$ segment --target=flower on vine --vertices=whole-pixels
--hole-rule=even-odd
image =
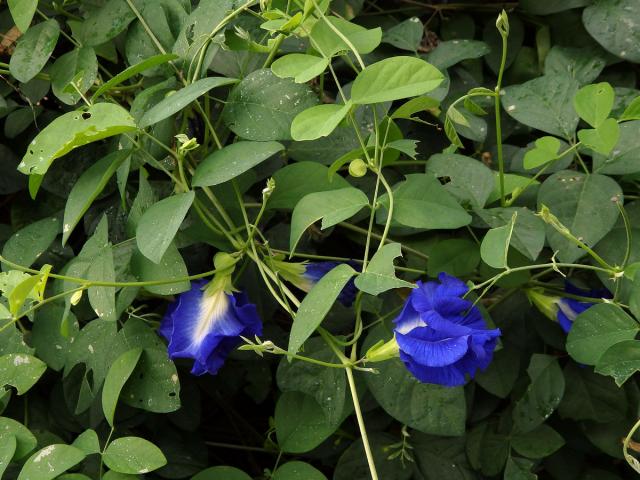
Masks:
[[[301,290],[308,293],[318,281],[333,269],[342,263],[341,262],[333,261],[291,263],[278,260],[273,260],[274,267],[281,276]],[[338,297],[338,299],[344,306],[349,307],[354,302],[357,291],[353,278],[345,286]]]
[[[558,307],[557,316],[557,320],[564,332],[568,334],[576,317],[594,305],[594,303],[581,301],[572,298],[562,297],[557,302]],[[573,295],[594,298],[611,298],[611,294],[606,289],[583,290],[574,286],[570,283],[566,281],[565,286],[565,292]]]
[[[191,289],[181,294],[169,307],[161,323],[159,331],[168,341],[168,354],[171,359],[182,358],[192,358],[194,362],[191,374],[200,375],[205,373],[216,374],[231,351],[241,343],[241,336],[248,337],[262,334],[262,324],[255,305],[249,302],[246,295],[242,292],[231,291],[227,282],[214,280],[207,286],[204,280],[192,282]]]
[[[468,376],[472,378],[478,369],[483,370],[490,364],[498,338],[501,334],[500,329],[488,329],[478,308],[472,302],[461,298],[469,289],[462,281],[445,273],[439,273],[438,282],[417,282],[417,288],[411,291],[402,311],[395,320],[395,337],[399,347],[400,358],[411,373],[422,382],[450,386],[464,385]]]
[[[573,323],[577,316],[595,304],[579,300],[573,298],[554,295],[546,295],[543,289],[539,288],[533,288],[526,291],[528,297],[537,308],[546,316],[550,319],[557,322],[564,332],[568,334],[572,327]],[[593,298],[611,298],[611,294],[606,289],[584,290],[576,287],[569,282],[565,282],[565,293],[572,295]]]

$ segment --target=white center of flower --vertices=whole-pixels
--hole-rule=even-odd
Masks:
[[[226,314],[229,304],[229,300],[223,289],[211,295],[203,295],[200,305],[200,309],[197,322],[192,337],[195,344],[200,344],[211,330],[216,322]]]
[[[561,300],[557,302],[559,308],[571,322],[573,322],[577,316],[577,313],[573,310],[569,304],[561,299]]]
[[[414,316],[416,317],[401,322],[396,328],[396,331],[401,334],[406,334],[416,328],[421,327],[426,327],[427,325],[425,321],[418,315]]]

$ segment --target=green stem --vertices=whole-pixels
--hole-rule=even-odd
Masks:
[[[52,278],[61,280],[72,283],[81,284],[87,287],[139,287],[165,285],[203,278],[214,275],[216,271],[213,270],[190,276],[159,280],[149,281],[123,282],[117,282],[97,281],[76,277],[71,277],[59,274],[49,273],[48,276]],[[23,266],[10,261],[0,255],[0,263],[5,264],[13,269],[32,274],[38,274],[42,272]]]
[[[367,235],[368,231],[365,229],[349,223],[347,222],[340,222],[338,226],[352,231],[363,235]],[[405,252],[410,253],[416,256],[425,260],[429,260],[429,256],[413,248],[408,246],[401,243],[401,247]],[[382,241],[382,236],[373,232],[371,234],[372,238],[375,238]],[[385,239],[385,243],[400,243],[388,237]]]
[[[502,51],[501,62],[496,86],[494,92],[495,92],[494,99],[495,117],[496,141],[498,160],[499,175],[500,197],[501,206],[506,207],[505,194],[504,163],[501,126],[501,100],[500,98],[502,86],[502,79],[506,63],[507,51],[507,35],[501,35],[502,41]]]
[[[269,68],[274,59],[278,52],[280,47],[284,40],[286,38],[284,34],[279,34],[276,38],[272,48],[268,56],[263,65],[263,68]]]

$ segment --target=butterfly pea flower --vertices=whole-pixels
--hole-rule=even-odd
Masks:
[[[542,289],[539,288],[527,289],[527,295],[532,302],[545,316],[558,323],[565,333],[569,333],[577,316],[593,306],[594,302],[588,302],[568,297],[545,295]],[[567,281],[565,284],[565,293],[577,296],[593,298],[611,298],[611,293],[604,289],[584,290],[576,287]]]
[[[342,263],[341,262],[333,261],[291,263],[278,260],[274,260],[273,262],[278,272],[281,276],[301,290],[308,293],[318,281],[333,269]],[[347,307],[351,306],[355,299],[357,293],[357,289],[353,279],[350,279],[337,298],[343,305]]]
[[[191,372],[193,375],[216,374],[231,351],[241,343],[241,336],[250,337],[262,335],[262,324],[255,305],[249,302],[245,293],[232,290],[228,281],[219,281],[215,279],[210,284],[203,280],[192,282],[190,290],[180,294],[169,307],[161,323],[159,331],[168,341],[168,354],[171,359],[186,358],[195,360]]]
[[[395,339],[399,348],[399,356],[409,371],[421,382],[453,387],[465,384],[467,377],[473,378],[477,370],[484,370],[489,366],[499,337],[501,333],[499,329],[488,329],[479,309],[463,297],[469,288],[462,281],[445,273],[439,273],[438,281],[426,282],[417,281],[417,288],[412,290],[400,314],[395,320]]]

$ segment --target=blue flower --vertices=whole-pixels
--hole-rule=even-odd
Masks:
[[[237,292],[227,293],[224,288],[204,289],[206,280],[192,282],[190,290],[181,294],[169,307],[161,323],[159,333],[169,341],[168,350],[169,358],[192,358],[194,362],[191,372],[195,375],[201,375],[205,373],[215,374],[223,364],[227,356],[241,341],[240,336],[250,337],[262,334],[262,324],[254,304],[249,303],[245,294]]]
[[[303,281],[298,284],[299,288],[306,292],[310,291],[313,286],[325,275],[340,264],[339,262],[331,261],[325,261],[323,262],[310,262],[304,264],[305,270],[301,275]],[[348,307],[354,302],[357,291],[353,278],[345,285],[337,299],[345,306]]]
[[[557,301],[558,310],[557,311],[557,320],[564,332],[568,334],[577,316],[585,311],[595,304],[593,303],[580,301],[575,299],[563,297]],[[607,290],[602,289],[592,290],[583,290],[576,287],[567,281],[565,284],[565,292],[571,294],[584,297],[597,298],[611,298],[611,293]]]
[[[450,386],[458,386],[465,384],[467,373],[472,379],[477,369],[484,370],[490,364],[497,341],[501,333],[499,329],[488,330],[480,312],[471,302],[461,297],[469,290],[462,281],[445,273],[441,273],[438,277],[439,282],[417,282],[417,288],[411,292],[400,315],[395,319],[395,335],[400,351],[400,358],[405,364],[408,370],[421,382]]]

